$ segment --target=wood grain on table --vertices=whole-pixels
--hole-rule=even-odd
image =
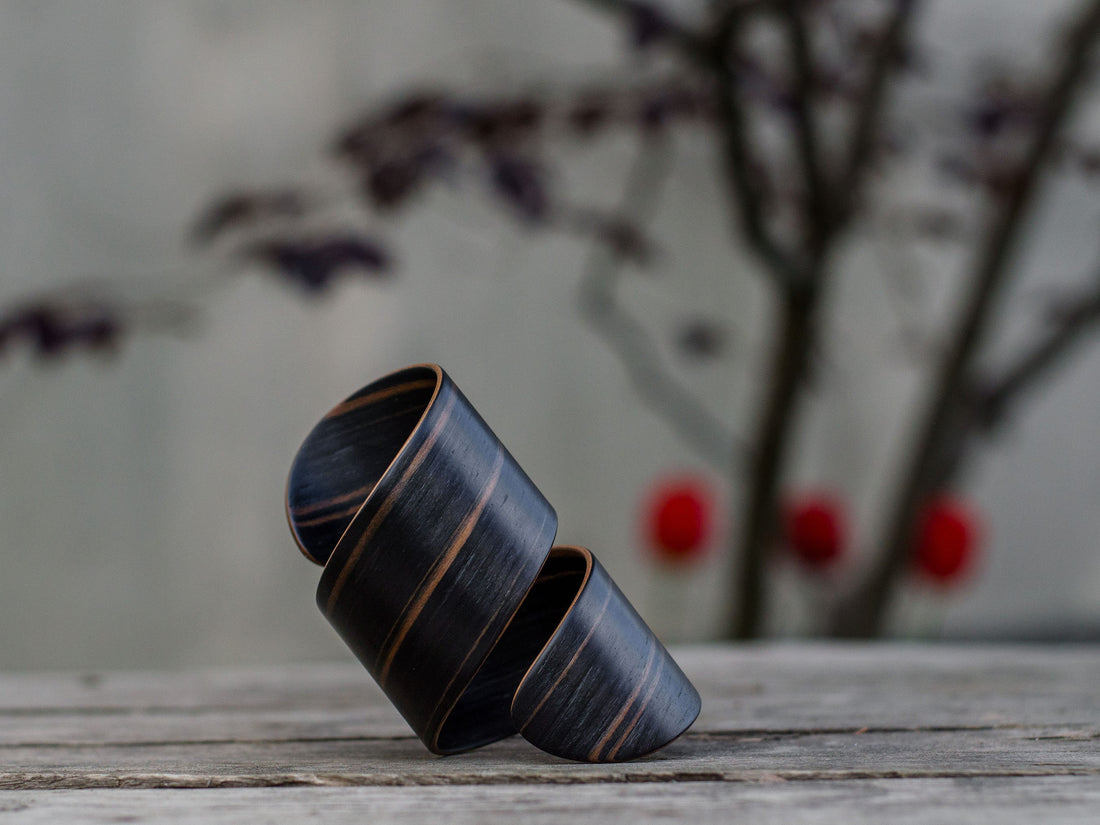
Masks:
[[[691,731],[652,757],[624,764],[590,765],[556,760],[517,738],[457,756],[437,757],[428,752],[357,664],[143,673],[0,675],[0,822],[169,820],[175,822],[516,822],[735,822],[1100,822],[1100,646],[792,645],[704,646],[673,651],[704,697],[702,713]]]

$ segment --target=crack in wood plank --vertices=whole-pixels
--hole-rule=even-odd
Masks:
[[[520,820],[526,825],[654,825],[671,822],[689,822],[695,825],[728,825],[732,822],[779,822],[806,825],[925,825],[937,821],[958,825],[1034,825],[1076,825],[1095,822],[1100,803],[1100,783],[1093,777],[984,778],[961,782],[955,779],[859,780],[817,783],[772,781],[745,783],[648,783],[625,788],[616,785],[353,787],[300,786],[284,788],[76,790],[62,792],[16,791],[0,793],[0,820],[25,825],[46,825],[76,821],[99,825],[146,821],[232,825],[255,822],[316,822],[328,825],[383,825],[414,822],[420,825],[479,825]]]
[[[622,773],[605,771],[555,776],[532,772],[455,773],[446,775],[368,774],[275,774],[267,776],[235,775],[112,773],[74,775],[62,773],[13,773],[0,776],[0,791],[25,790],[150,789],[234,788],[268,788],[310,786],[333,787],[352,787],[544,785],[640,784],[665,783],[703,783],[831,782],[860,780],[909,779],[987,779],[1065,777],[1100,777],[1100,768],[1050,766],[1050,769],[1031,768],[990,771],[976,770],[896,769],[874,770],[784,770],[732,771],[714,770]]]
[[[1066,731],[1025,737],[1028,741],[1086,741],[1100,738],[1100,730],[1081,730],[1078,725],[1064,725],[1001,723],[980,725],[881,726],[796,728],[747,728],[723,731],[690,731],[682,735],[679,741],[729,741],[757,741],[822,736],[851,736],[925,733],[969,733],[987,731],[1049,731],[1064,727]],[[121,748],[158,748],[184,746],[259,745],[302,743],[359,743],[415,741],[417,736],[410,734],[270,737],[230,737],[162,740],[106,740],[26,741],[0,742],[0,752],[6,749],[64,749]]]

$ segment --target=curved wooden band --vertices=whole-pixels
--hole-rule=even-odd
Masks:
[[[302,553],[324,567],[317,592],[318,606],[431,751],[443,754],[470,749],[519,732],[542,749],[572,759],[609,762],[633,758],[666,744],[689,726],[699,711],[699,695],[588,550],[576,547],[551,548],[557,526],[553,509],[442,369],[424,364],[399,371],[365,387],[331,410],[306,438],[292,466],[287,489],[287,519]]]

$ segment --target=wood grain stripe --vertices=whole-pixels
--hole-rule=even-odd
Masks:
[[[643,674],[632,692],[604,734],[587,757],[591,761],[598,760],[601,750],[608,744],[623,721],[639,695],[648,678],[655,660],[656,646],[652,640],[648,640],[649,652]]]
[[[656,668],[650,682],[650,686],[626,728],[607,755],[607,759],[613,761],[638,723],[643,713],[647,707],[661,679],[661,674],[664,664],[662,657],[657,657]]]
[[[446,700],[448,694],[463,671],[470,657],[477,648],[487,631],[494,626],[501,612],[508,603],[502,602],[496,609],[478,634],[473,643],[440,695],[440,700],[433,709],[430,718],[430,726],[435,728],[435,720],[440,708]],[[525,572],[521,566],[512,578],[504,592],[511,593],[520,577]],[[458,696],[452,703],[451,707],[446,710],[448,716],[462,696]],[[545,516],[539,527],[540,532],[545,525],[546,519]],[[519,610],[519,605],[515,605],[513,615]],[[436,740],[440,732],[436,730]]]
[[[603,604],[593,621],[587,634],[559,675],[543,695],[534,709],[519,729],[521,733],[528,727],[569,671],[573,666],[589,642],[595,630],[606,611],[611,599],[612,591],[609,587]]]
[[[290,509],[295,521],[299,526],[303,523],[297,521],[297,517],[309,514],[345,503],[354,499],[358,499],[361,505],[375,485],[369,484],[322,501]]]
[[[348,518],[350,516],[354,516],[362,506],[364,499],[349,507],[339,511],[310,519],[300,520],[295,519],[295,524],[299,528],[313,527],[331,521]]]
[[[437,383],[436,378],[430,379],[421,379],[379,390],[357,398],[350,399],[339,404],[326,414],[325,419],[332,419],[377,402],[384,399],[389,398],[413,391],[434,388]]]
[[[357,499],[359,504],[366,499],[375,486],[376,481],[371,483],[321,501],[298,506],[290,509],[290,513],[295,517],[296,522],[300,526],[307,523],[296,521],[300,517],[305,516]],[[362,429],[366,429],[392,419],[415,413],[423,412],[425,408],[423,404],[417,404],[362,422],[357,422],[356,426]]]
[[[362,552],[399,498],[411,477],[415,474],[431,452],[447,424],[457,396],[450,393],[434,427],[388,495],[380,504],[375,514],[347,558],[334,584],[327,600],[325,612],[330,616],[349,575]]]
[[[396,625],[396,634],[392,631],[393,640],[387,650],[384,642],[380,659],[384,656],[378,677],[379,683],[384,689],[395,655],[434,592],[468,540],[494,492],[500,477],[504,461],[504,448],[498,443],[493,468],[479,499],[472,510],[464,519],[449,545],[427,574],[427,582],[417,588],[414,595],[406,605]]]

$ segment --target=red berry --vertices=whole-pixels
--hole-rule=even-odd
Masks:
[[[979,539],[980,530],[976,515],[959,500],[946,495],[934,498],[925,507],[919,518],[916,535],[915,560],[918,569],[925,577],[942,584],[952,584],[963,578],[973,565]]]
[[[659,560],[672,563],[682,563],[697,560],[705,554],[713,525],[713,503],[710,488],[704,481],[693,478],[682,478],[661,482],[650,495],[645,516],[645,523],[647,543]]]
[[[783,526],[785,541],[795,556],[804,564],[813,568],[823,568],[837,561],[846,550],[848,529],[845,509],[840,500],[826,493],[819,493],[802,496],[790,502],[785,509]]]

